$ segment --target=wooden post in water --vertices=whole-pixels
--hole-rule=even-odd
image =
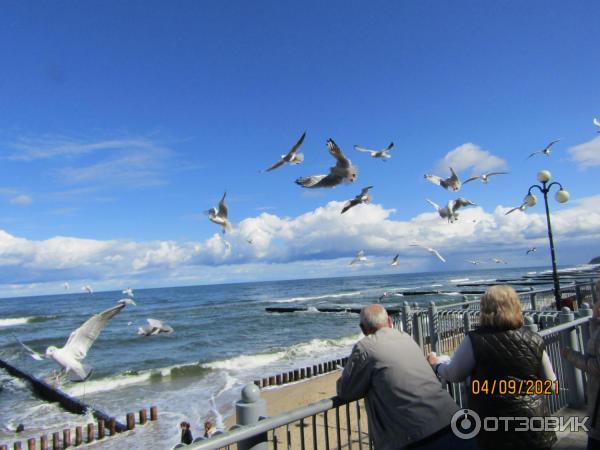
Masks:
[[[305,368],[301,368],[300,371],[300,379],[304,379],[306,375],[305,370]]]
[[[8,450],[8,446],[6,445],[0,445],[0,450]]]
[[[126,418],[127,430],[133,430],[135,427],[135,415],[132,413],[127,413]]]
[[[281,374],[277,374],[276,377],[276,383],[277,385],[281,385],[282,383],[282,378]]]
[[[98,420],[98,439],[100,440],[104,438],[105,436],[105,422],[103,419],[99,419],[101,420]]]
[[[60,436],[59,432],[54,432],[52,435],[52,446],[53,450],[60,450]]]
[[[156,406],[152,406],[150,409],[150,420],[152,421],[156,421],[158,418],[158,413],[157,408]]]
[[[46,434],[45,434],[40,437],[40,450],[48,450],[48,438]]]
[[[109,432],[110,436],[114,436],[116,433],[116,422],[114,418],[110,418],[109,421],[108,426],[109,424]]]
[[[310,366],[306,368],[306,376],[307,378],[311,378],[312,376],[312,367]]]
[[[283,373],[282,381],[285,385],[286,384],[289,382],[289,373],[285,372],[287,373]]]
[[[143,425],[147,423],[147,410],[145,409],[143,409],[139,411],[139,422],[142,426]]]
[[[14,450],[22,450],[21,442],[19,441],[15,442],[14,442],[13,446]]]
[[[28,450],[36,450],[36,440],[35,438],[31,438],[27,440],[28,444]]]
[[[67,448],[71,446],[71,434],[70,429],[64,429],[63,432],[63,449]]]
[[[81,426],[77,426],[75,429],[75,446],[78,446],[82,444],[83,440],[83,433],[82,428]]]
[[[92,423],[88,423],[87,426],[87,443],[90,443],[94,441],[94,424]]]

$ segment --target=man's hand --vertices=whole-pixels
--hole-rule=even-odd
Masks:
[[[435,352],[430,352],[427,356],[427,360],[429,363],[432,366],[440,362]]]

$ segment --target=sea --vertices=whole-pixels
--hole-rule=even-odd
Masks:
[[[361,335],[356,313],[318,313],[317,307],[357,308],[376,301],[386,291],[400,292],[411,290],[455,290],[458,282],[478,282],[520,276],[548,270],[532,267],[523,269],[503,268],[465,271],[352,277],[147,289],[136,289],[133,294],[137,306],[130,305],[110,321],[91,348],[84,362],[94,369],[91,377],[83,383],[63,382],[61,388],[66,392],[124,422],[126,413],[158,406],[159,422],[136,428],[134,437],[124,435],[93,444],[95,448],[107,449],[160,448],[170,449],[179,442],[179,422],[184,420],[192,423],[192,432],[199,435],[203,422],[210,413],[210,398],[214,398],[218,411],[226,417],[232,415],[242,387],[256,379],[346,356]],[[17,342],[16,337],[42,354],[49,345],[63,346],[71,333],[91,316],[112,306],[123,296],[119,290],[111,292],[67,292],[57,295],[0,299],[0,358],[43,379],[50,379],[58,367],[52,360],[36,361]],[[55,404],[39,400],[24,382],[13,378],[0,368],[0,442],[12,446],[12,442],[55,432],[92,421],[89,417],[67,413]],[[451,295],[403,296],[387,296],[381,301],[385,306],[398,307],[405,301],[421,303],[459,301],[460,297]],[[146,323],[147,318],[159,319],[174,328],[174,333],[145,337],[137,334],[137,329]],[[294,313],[267,313],[265,307],[300,307],[308,310]],[[26,429],[16,436],[15,428],[22,423]]]

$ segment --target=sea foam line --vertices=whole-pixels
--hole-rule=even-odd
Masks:
[[[296,297],[285,299],[273,300],[274,303],[283,303],[300,302],[330,298],[339,298],[357,296],[362,294],[359,290],[354,292],[334,294],[328,294],[316,296],[300,297]]]

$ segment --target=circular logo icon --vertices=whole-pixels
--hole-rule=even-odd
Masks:
[[[453,432],[458,438],[465,439],[470,439],[476,436],[479,432],[481,428],[481,420],[479,416],[475,411],[468,409],[459,409],[453,416],[451,420],[451,428]]]

